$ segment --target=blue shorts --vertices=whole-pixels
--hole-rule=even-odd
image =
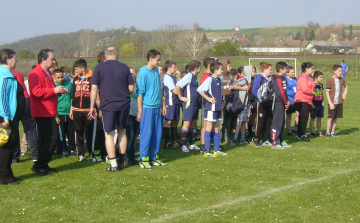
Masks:
[[[177,120],[177,122],[180,118],[180,105],[178,104],[174,105],[167,105],[166,107],[166,111],[165,120]]]
[[[310,116],[312,117],[310,118],[316,118],[314,117],[323,118],[324,116],[324,106],[320,105],[322,106],[315,106],[315,108],[313,108]]]
[[[119,111],[105,111],[103,110],[101,111],[102,115],[102,119],[104,131],[107,132],[112,131],[118,129],[126,129],[130,108],[130,106],[128,106]]]
[[[186,106],[186,103],[183,103],[183,121],[187,121],[191,122],[193,120],[197,120],[199,115],[199,110],[198,106],[190,105]],[[187,106],[187,108],[185,107]]]
[[[221,121],[222,119],[222,112],[220,111],[209,111],[205,110],[204,120],[211,122]]]

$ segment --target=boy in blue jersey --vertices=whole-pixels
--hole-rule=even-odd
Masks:
[[[222,75],[223,70],[223,65],[219,62],[213,62],[210,66],[210,70],[212,75],[205,80],[203,84],[201,84],[197,90],[200,95],[207,101],[205,107],[204,119],[207,121],[205,129],[205,146],[204,157],[215,157],[218,155],[228,155],[220,151],[220,137],[219,132],[220,126],[220,122],[222,119],[222,94],[221,96],[222,88],[222,83],[219,77]],[[211,133],[214,127],[214,154],[210,154]]]
[[[189,152],[189,149],[194,150],[192,149],[199,150],[201,149],[193,143],[193,139],[194,139],[196,135],[196,131],[197,123],[199,112],[199,95],[197,91],[198,85],[197,76],[201,70],[201,62],[194,60],[189,63],[188,68],[190,72],[181,79],[176,85],[176,91],[179,92],[179,97],[182,102],[183,106],[183,120],[184,122],[181,131],[181,150],[184,152]],[[189,139],[189,147],[186,146],[187,139]],[[181,89],[183,89],[184,96],[182,96]]]
[[[165,149],[169,149],[173,148],[173,145],[176,144],[178,145],[177,130],[177,125],[180,118],[180,106],[181,102],[178,96],[178,92],[176,91],[176,87],[177,80],[175,75],[177,71],[176,63],[173,61],[166,61],[164,65],[163,69],[165,73],[164,76],[163,89],[165,100],[166,113],[165,117],[165,121],[163,129],[163,134],[165,143],[164,146]],[[171,132],[172,140],[173,144],[169,143],[170,134]]]
[[[286,134],[289,136],[297,136],[297,126],[298,122],[299,114],[295,109],[295,107],[294,100],[297,89],[297,80],[295,76],[295,71],[293,67],[291,66],[287,66],[287,73],[285,77],[286,82],[287,86],[287,93],[290,104],[289,108],[286,111],[286,124],[288,133]],[[292,114],[296,112],[296,116],[293,130],[291,130],[291,124]]]
[[[161,117],[160,108],[163,98],[161,95],[161,88],[160,75],[157,67],[160,63],[161,55],[159,51],[153,49],[148,52],[147,56],[148,64],[140,69],[137,81],[137,96],[138,112],[137,121],[140,122],[140,141],[139,154],[140,152],[139,161],[139,167],[146,169],[152,169],[152,165],[159,166],[166,166],[167,164],[160,162],[158,155],[161,138]],[[166,115],[166,110],[165,103],[163,103],[163,115]]]

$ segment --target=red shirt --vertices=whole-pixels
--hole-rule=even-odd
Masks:
[[[23,75],[21,73],[14,70],[11,71],[13,75],[15,75],[17,80],[22,86],[24,90],[24,94],[25,98],[30,98],[30,97],[27,91],[25,86],[24,79]]]
[[[296,96],[295,94],[294,102],[305,102],[311,105],[312,105],[314,95],[312,94],[314,90],[315,86],[314,82],[314,78],[305,74],[306,73],[302,73],[299,77],[297,81],[297,87]]]
[[[29,86],[30,94],[30,104],[32,117],[54,117],[57,115],[57,111],[58,99],[54,89],[55,87],[54,80],[50,72],[50,77],[38,63],[35,68],[31,71],[28,77]]]
[[[205,82],[204,81],[210,76],[210,74],[206,73],[204,73],[201,79],[201,84]]]

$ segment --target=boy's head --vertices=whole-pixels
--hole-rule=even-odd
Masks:
[[[97,55],[97,59],[98,63],[106,62],[105,61],[105,54],[103,50],[102,52],[101,52]]]
[[[62,66],[64,67],[60,67],[60,70],[62,70],[62,72],[69,75],[71,72],[70,68],[68,67]]]
[[[158,68],[159,74],[162,75],[163,73],[163,68],[159,63]]]
[[[55,69],[53,72],[53,75],[55,80],[58,84],[62,85],[64,81],[63,75],[63,71],[59,69]]]
[[[136,67],[132,66],[129,66],[130,72],[134,78],[134,76],[137,76],[137,72]]]
[[[293,67],[291,66],[287,66],[286,71],[287,69],[287,76],[291,78],[293,78],[295,75],[295,71]]]
[[[218,61],[218,59],[214,57],[207,57],[203,60],[203,64],[205,68],[205,69],[209,69],[207,68],[211,65],[210,64],[216,61]]]
[[[185,71],[188,72],[189,72],[189,65],[186,65],[185,67]]]
[[[192,72],[194,74],[198,74],[200,71],[201,67],[201,63],[199,61],[195,60],[194,60],[190,62],[189,65],[188,70],[189,68],[189,72]]]
[[[230,74],[233,78],[233,80],[235,80],[237,75],[238,75],[238,73],[236,69],[231,69],[230,73],[229,71],[229,76]]]
[[[245,73],[244,66],[240,66],[237,71],[238,73],[238,77],[242,77],[241,78],[245,77]]]
[[[214,75],[221,76],[223,73],[223,67],[222,63],[216,61],[210,64],[210,68],[211,74],[216,74]]]
[[[278,75],[282,76],[286,74],[287,70],[286,67],[287,69],[287,64],[285,62],[281,61],[277,63],[276,66],[276,70],[278,74]]]
[[[188,72],[189,71],[182,71],[181,74],[181,78],[185,76]]]
[[[169,60],[165,62],[164,67],[163,69],[165,73],[172,75],[174,75],[176,72],[177,71],[176,62]]]
[[[158,67],[160,64],[161,57],[161,53],[157,50],[153,49],[149,51],[147,55],[147,61],[148,61],[147,65],[151,67]]]
[[[346,63],[344,62],[346,61],[342,60],[342,64]]]
[[[315,71],[314,74],[314,78],[315,82],[320,83],[322,82],[323,78],[323,73],[319,71]]]
[[[73,65],[74,73],[75,75],[79,75],[81,76],[85,75],[86,72],[85,72],[87,68],[87,64],[86,60],[82,59],[79,59],[75,61]]]
[[[341,77],[342,71],[342,66],[340,65],[335,64],[334,66],[333,64],[333,68],[334,74],[337,78]]]
[[[58,69],[58,63],[56,59],[54,57],[53,62],[52,66],[49,68],[49,69],[52,74],[54,71],[54,70]]]
[[[268,63],[264,63],[266,62],[262,63],[261,64],[261,70],[262,74],[266,77],[268,77],[272,75],[272,65]]]

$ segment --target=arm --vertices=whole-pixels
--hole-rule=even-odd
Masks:
[[[331,102],[330,97],[330,93],[329,95],[330,91],[326,90],[326,95],[328,102],[329,106],[330,104],[330,109],[333,110],[335,109],[335,107],[333,103]]]
[[[138,115],[136,119],[139,123],[141,120],[143,109],[143,105],[142,107],[143,103],[143,98],[142,96],[138,96],[137,100],[138,110]]]
[[[343,100],[347,99],[346,98],[346,96],[348,91],[348,87],[346,84],[344,92],[342,95]]]
[[[46,88],[42,86],[39,76],[35,73],[30,73],[28,79],[29,86],[30,90],[30,93],[36,97],[41,99],[45,99],[50,97],[56,94],[62,93],[66,93],[68,91],[62,86],[60,86],[52,88]]]
[[[309,86],[308,83],[309,82],[307,78],[299,78],[298,81],[298,85],[297,83],[298,88],[300,88],[303,92],[303,93],[308,95],[312,95],[314,91],[314,89]]]
[[[134,85],[130,85],[128,86],[129,90],[129,92],[131,95],[134,90]]]
[[[90,99],[90,111],[88,115],[89,118],[94,119],[95,119],[96,112],[95,105],[98,92],[98,85],[94,85],[94,83],[91,88]]]
[[[9,123],[10,113],[8,107],[8,100],[9,94],[7,93],[8,79],[9,78],[5,78],[3,81],[3,84],[1,90],[3,96],[6,96],[0,99],[2,100],[3,111],[4,117],[3,115],[4,121],[2,124],[6,129],[9,126],[10,122]]]
[[[260,87],[261,79],[261,77],[255,77],[253,84],[252,92],[251,92],[256,98],[257,96],[257,92]]]
[[[215,98],[211,98],[209,97],[204,93],[198,90],[197,91],[198,93],[210,103],[214,104],[215,102],[216,104],[216,99]]]
[[[197,88],[197,92],[204,98],[209,102],[212,103],[216,103],[216,99],[212,97],[207,96],[205,93],[205,92],[209,92],[210,88],[211,88],[211,84],[212,80],[213,79],[209,78],[205,80],[203,84],[202,84]]]

